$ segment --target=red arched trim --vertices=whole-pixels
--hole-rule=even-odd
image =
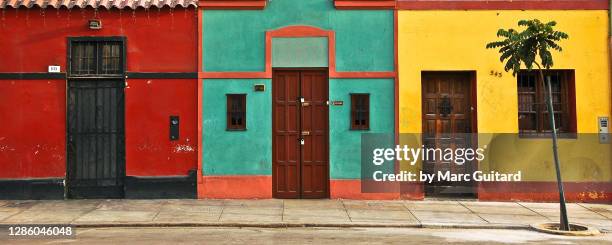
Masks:
[[[266,75],[270,78],[272,77],[272,68],[271,64],[272,54],[272,39],[282,37],[327,37],[328,41],[328,56],[329,76],[331,77],[333,72],[335,74],[335,33],[330,30],[326,30],[311,26],[299,25],[290,26],[282,27],[278,29],[266,31],[266,48],[265,57],[266,67],[265,71]]]
[[[317,27],[304,25],[294,25],[290,26],[286,26],[274,30],[270,30],[266,31],[266,34],[275,37],[329,37],[330,33],[333,33],[333,31],[327,30],[322,29]]]

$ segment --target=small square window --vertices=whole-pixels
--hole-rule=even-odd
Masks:
[[[369,130],[370,122],[370,105],[369,94],[351,94],[351,130]]]
[[[227,94],[227,130],[246,130],[246,94]]]

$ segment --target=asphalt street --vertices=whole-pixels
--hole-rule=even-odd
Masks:
[[[234,228],[212,227],[177,228],[164,227],[150,228],[124,228],[78,228],[75,239],[44,239],[40,238],[26,239],[9,239],[5,237],[0,238],[0,244],[144,244],[352,244],[441,244],[445,243],[462,244],[612,244],[612,234],[608,233],[593,237],[569,237],[545,234],[527,230],[477,229],[438,229],[416,228]]]

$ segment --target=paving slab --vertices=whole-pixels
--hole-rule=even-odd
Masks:
[[[265,215],[282,215],[283,211],[282,207],[246,207],[228,206],[224,206],[222,212],[225,214],[244,214]]]
[[[160,210],[162,206],[165,202],[165,200],[145,200],[123,199],[115,199],[113,200],[104,200],[99,203],[96,209],[100,211],[127,211],[156,212]]]
[[[211,206],[224,206],[226,201],[227,200],[221,199],[165,199],[164,203],[169,204],[177,204],[190,205]]]
[[[396,221],[412,223],[418,223],[418,220],[408,211],[397,211],[375,210],[348,210],[348,214],[352,222],[353,221],[360,221],[367,220],[384,222],[388,221],[391,222]]]
[[[180,213],[187,212],[191,213],[195,212],[214,213],[220,214],[223,209],[223,205],[209,205],[209,203],[187,202],[184,203],[180,202],[167,202],[162,205],[159,212],[171,212]]]
[[[29,207],[13,207],[3,206],[5,207],[0,207],[0,212],[20,212],[29,209]]]
[[[578,205],[580,205],[586,208],[603,216],[609,219],[612,219],[612,205],[602,204],[594,204],[582,203]]]
[[[79,210],[55,210],[51,211],[33,210],[29,209],[24,211],[3,220],[2,223],[17,224],[33,224],[38,223],[61,224],[65,224],[69,223],[84,214],[87,211]]]
[[[218,222],[221,216],[221,212],[216,213],[206,212],[164,212],[162,211],[155,216],[153,222],[174,223],[178,223],[191,222],[195,223],[208,222]]]
[[[431,201],[425,200],[427,201],[405,201],[405,204],[408,209],[412,211],[414,210],[421,211],[440,211],[458,213],[471,213],[471,211],[456,201]]]
[[[14,201],[7,201],[7,202],[4,206],[0,207],[0,211],[6,211],[23,210],[28,209],[37,204],[39,201],[24,200],[26,201],[19,200],[16,200]]]
[[[224,200],[223,205],[227,207],[228,206],[254,207],[259,208],[263,207],[278,208],[282,208],[283,206],[283,200],[277,199],[262,199],[260,200]]]
[[[11,216],[12,216],[20,212],[21,211],[0,211],[0,223],[4,220]]]
[[[612,221],[611,221],[607,219],[593,219],[573,218],[568,218],[571,224],[572,223],[577,223],[599,228],[600,229],[612,230]],[[558,223],[558,219],[551,219],[551,221],[557,221]]]
[[[537,210],[554,209],[559,210],[561,204],[557,203],[541,203],[521,202],[517,202],[521,205],[525,207],[533,210]],[[568,210],[583,211],[587,209],[585,208],[580,205],[576,203],[566,203],[566,209]]]
[[[28,209],[31,210],[35,210],[46,211],[50,210],[65,211],[89,211],[97,208],[101,201],[97,200],[48,200],[50,201],[39,202]]]
[[[538,215],[537,213],[514,202],[490,202],[492,203],[484,202],[459,202],[473,212],[480,214],[503,214],[528,215]]]
[[[148,222],[152,221],[158,212],[144,211],[114,211],[97,210],[87,213],[73,221],[76,223],[105,223],[118,222],[122,223],[137,222]]]
[[[377,210],[400,211],[406,211],[408,210],[405,205],[403,201],[377,201],[355,200],[342,200],[343,205],[345,209],[352,210]]]
[[[338,200],[330,200],[326,202],[323,200],[305,200],[305,204],[299,205],[301,200],[285,200],[284,212],[282,217],[284,222],[297,223],[350,223],[350,219],[346,211],[342,202]]]
[[[325,216],[305,215],[283,215],[283,220],[284,222],[295,223],[312,223],[316,224],[323,223],[344,224],[348,224],[351,222],[348,216],[349,215],[341,216]]]
[[[344,206],[341,200],[326,200],[325,199],[321,200],[308,200],[301,199],[303,200],[295,199],[291,199],[287,200],[284,200],[284,208],[302,208],[307,207],[313,209],[344,209]]]
[[[477,215],[479,216],[487,221],[487,222],[497,224],[514,224],[527,225],[544,222],[549,222],[550,220],[545,217],[537,215],[531,215],[509,214],[497,214],[481,213]]]
[[[348,219],[347,211],[343,209],[324,209],[308,208],[303,207],[299,208],[285,208],[282,214],[285,216],[313,216],[334,217],[347,217]]]
[[[567,214],[569,218],[595,219],[607,219],[607,218],[595,212],[590,211],[586,210],[581,211],[575,210],[567,210]],[[543,216],[550,218],[556,218],[560,217],[560,210],[556,209],[541,209],[539,210],[534,210],[534,211]]]
[[[219,220],[220,222],[237,223],[263,223],[282,222],[282,215],[274,215],[252,214],[239,214],[227,213],[223,213]]]
[[[447,212],[433,211],[411,210],[412,214],[422,223],[440,223],[477,224],[484,224],[488,223],[477,215],[472,213]]]

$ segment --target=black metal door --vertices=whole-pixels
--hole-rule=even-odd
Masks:
[[[68,196],[72,198],[123,198],[123,183],[125,172],[124,96],[125,76],[125,37],[70,37],[68,41],[68,60],[67,127],[67,149],[68,153],[67,178]]]
[[[69,80],[68,87],[68,180],[69,196],[73,198],[123,198],[123,178],[125,174],[124,98],[124,82],[120,80],[96,80],[92,81],[84,80]]]

